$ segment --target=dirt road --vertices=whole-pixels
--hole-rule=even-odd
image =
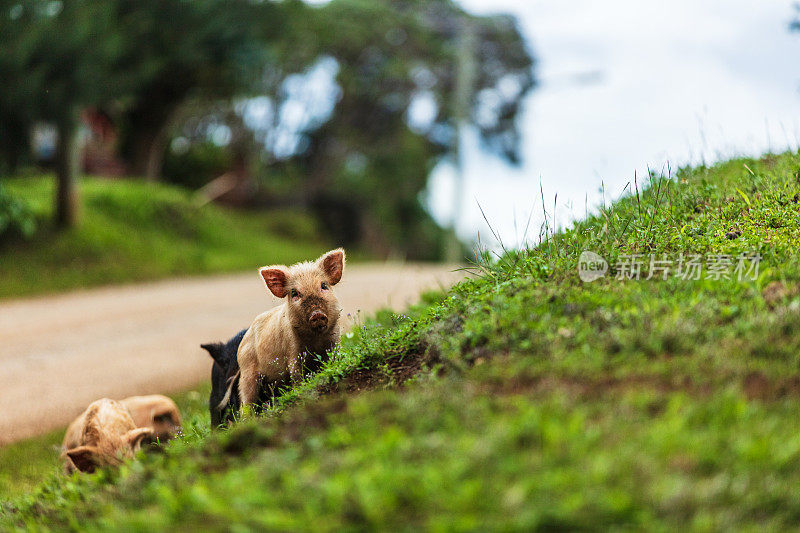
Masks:
[[[115,288],[106,288],[55,296],[0,302],[0,446],[64,426],[94,400],[102,397],[119,398],[136,394],[180,392],[210,377],[211,359],[198,345],[203,342],[225,340],[247,326],[255,315],[281,302],[269,294],[255,271],[250,274],[206,278],[174,280]],[[335,289],[344,313],[370,313],[384,306],[399,310],[416,299],[423,290],[447,286],[464,276],[447,266],[353,265],[347,267],[343,280]]]

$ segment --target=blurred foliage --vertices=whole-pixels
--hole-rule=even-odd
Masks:
[[[311,207],[334,240],[344,245],[362,245],[377,254],[421,258],[439,258],[446,238],[424,209],[423,200],[429,174],[437,163],[456,153],[460,118],[477,130],[485,147],[512,164],[519,161],[519,132],[516,125],[522,99],[533,86],[533,60],[513,17],[469,15],[451,0],[335,0],[318,7],[295,0],[269,2],[210,0],[108,0],[100,3],[77,0],[0,0],[0,79],[15,81],[0,86],[0,159],[5,170],[12,171],[29,155],[28,134],[34,122],[42,120],[53,122],[64,136],[75,133],[80,110],[96,107],[112,118],[120,133],[119,153],[131,173],[153,179],[164,173],[172,181],[197,188],[226,169],[261,178],[263,194],[272,201]],[[466,55],[475,81],[467,102],[461,102],[455,93]],[[71,144],[59,145],[57,160],[62,183],[69,187]],[[175,139],[191,143],[189,150],[164,156]],[[260,114],[253,114],[253,102],[260,102]],[[474,37],[467,51],[466,30]],[[294,176],[290,183],[272,176]],[[210,148],[210,141],[228,153]]]
[[[37,228],[37,221],[31,209],[23,202],[11,195],[7,189],[0,182],[0,244],[11,238],[18,237],[29,238],[34,234]]]
[[[206,141],[190,145],[183,151],[168,150],[164,158],[163,177],[165,181],[195,189],[203,186],[229,169],[232,163],[230,152],[225,148]]]
[[[270,36],[271,24],[242,24],[243,21],[273,21],[279,29],[280,21],[272,11],[272,2],[257,7],[249,1],[195,0],[191,2],[147,0],[109,0],[104,2],[33,0],[24,2],[0,0],[0,77],[14,83],[4,83],[0,90],[0,108],[3,125],[16,121],[29,126],[36,119],[58,120],[60,116],[86,106],[106,106],[120,116],[131,144],[143,133],[159,133],[174,111],[194,92],[220,97],[233,95],[250,79],[251,71],[263,65],[262,41]]]
[[[123,18],[121,29],[130,46],[125,55],[130,64],[139,66],[142,73],[137,89],[133,92],[123,114],[123,123],[125,130],[123,152],[134,174],[158,178],[165,145],[165,127],[189,97],[220,98],[229,97],[246,90],[268,64],[267,44],[273,40],[281,38],[285,7],[273,2],[256,3],[248,1],[196,0],[189,2],[154,0],[116,0]]]
[[[521,99],[533,85],[533,61],[511,16],[472,17],[448,0],[382,1],[336,0],[309,12],[313,15],[300,42],[310,49],[309,58],[320,54],[336,60],[338,99],[330,117],[320,125],[311,120],[299,144],[306,147],[287,162],[279,162],[274,166],[297,165],[305,179],[301,186],[324,222],[344,244],[354,240],[383,255],[394,253],[413,258],[441,257],[445,240],[420,203],[431,170],[443,157],[455,153],[457,137],[456,83],[461,32],[467,24],[473,27],[478,39],[473,48],[477,83],[467,111],[468,121],[479,130],[485,145],[513,164],[519,160],[519,134],[515,123]],[[409,108],[422,97],[434,103],[435,111],[428,124],[409,124]]]

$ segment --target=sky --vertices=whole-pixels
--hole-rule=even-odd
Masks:
[[[530,215],[529,241],[536,242],[543,222],[542,195],[548,212],[561,227],[602,203],[604,186],[606,203],[618,197],[635,175],[646,176],[649,168],[657,170],[725,159],[738,155],[758,155],[768,151],[776,152],[800,147],[800,33],[790,33],[788,27],[795,13],[792,0],[669,0],[604,0],[459,0],[464,9],[476,14],[504,12],[516,15],[536,60],[540,85],[526,99],[520,126],[523,133],[523,166],[514,169],[478,149],[474,134],[464,134],[467,146],[463,186],[458,189],[463,204],[457,227],[461,236],[493,245],[491,234],[480,208],[506,245],[520,245]],[[442,225],[451,224],[456,182],[454,168],[442,162],[432,173],[427,200],[430,211]]]

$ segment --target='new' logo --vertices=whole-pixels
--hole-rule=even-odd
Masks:
[[[598,254],[590,251],[583,251],[579,258],[578,272],[581,280],[588,283],[598,279],[604,276],[608,270],[609,266],[606,260]]]

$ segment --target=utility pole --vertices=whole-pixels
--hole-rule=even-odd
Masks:
[[[462,216],[465,186],[464,163],[465,156],[464,145],[467,128],[470,122],[472,102],[476,78],[476,66],[475,53],[476,39],[475,28],[471,20],[465,16],[462,22],[459,38],[456,69],[456,82],[454,100],[454,114],[456,122],[456,136],[453,153],[453,158],[455,173],[453,200],[453,211],[451,223],[452,236],[446,250],[446,257],[448,261],[453,263],[462,262],[464,258],[461,253],[462,247],[455,232],[458,223]]]

